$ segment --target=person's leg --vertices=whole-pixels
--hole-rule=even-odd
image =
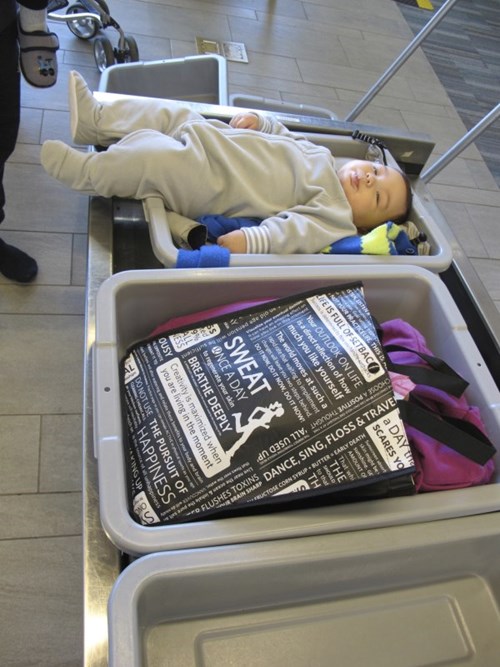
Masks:
[[[137,130],[144,129],[156,130],[166,135],[171,135],[184,122],[201,118],[200,114],[181,104],[167,100],[129,96],[110,99],[101,102],[96,99],[88,87],[83,77],[77,71],[71,71],[69,79],[69,98],[71,133],[74,142],[83,145],[98,145],[107,146]]]
[[[34,2],[29,0],[23,0],[19,4],[19,19],[22,29],[27,32],[33,32],[37,31],[48,32],[47,21],[47,13],[46,9],[48,4],[46,1],[40,2],[40,0]]]
[[[20,76],[18,70],[17,26],[14,21],[8,28],[0,33],[0,61],[2,65],[2,84],[0,88],[0,223],[5,219],[5,194],[3,182],[5,164],[15,147],[18,133],[20,112]],[[28,282],[36,276],[37,270],[36,261],[22,251],[6,243],[0,239],[0,272],[8,278],[20,282]]]
[[[2,84],[0,88],[0,223],[4,218],[5,194],[3,186],[4,165],[14,150],[17,139],[20,117],[20,76],[18,70],[17,24],[13,22],[9,27],[0,33],[0,61],[2,65]]]

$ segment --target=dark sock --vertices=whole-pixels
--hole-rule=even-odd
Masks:
[[[38,267],[36,261],[24,252],[6,243],[0,238],[0,272],[8,279],[23,283],[29,282],[34,279],[38,271]]]

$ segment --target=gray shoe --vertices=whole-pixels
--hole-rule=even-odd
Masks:
[[[56,82],[58,71],[56,52],[59,48],[59,41],[56,33],[40,31],[27,32],[23,30],[18,20],[18,38],[20,55],[19,60],[20,68],[23,76],[27,83],[35,87],[42,88],[52,87]]]

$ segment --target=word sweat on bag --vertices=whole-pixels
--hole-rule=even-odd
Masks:
[[[318,496],[414,472],[411,453],[384,362],[384,357],[360,282],[273,301],[189,327],[160,334],[131,348],[122,364],[123,401],[128,439],[127,458],[131,514],[142,524],[163,524],[195,519],[248,506],[282,503],[288,498]]]

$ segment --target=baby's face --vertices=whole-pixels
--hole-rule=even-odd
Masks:
[[[384,222],[397,218],[405,213],[407,204],[407,188],[403,177],[399,171],[382,164],[364,160],[351,160],[342,166],[337,173],[346,196],[352,209],[354,224],[358,227],[371,229]]]

